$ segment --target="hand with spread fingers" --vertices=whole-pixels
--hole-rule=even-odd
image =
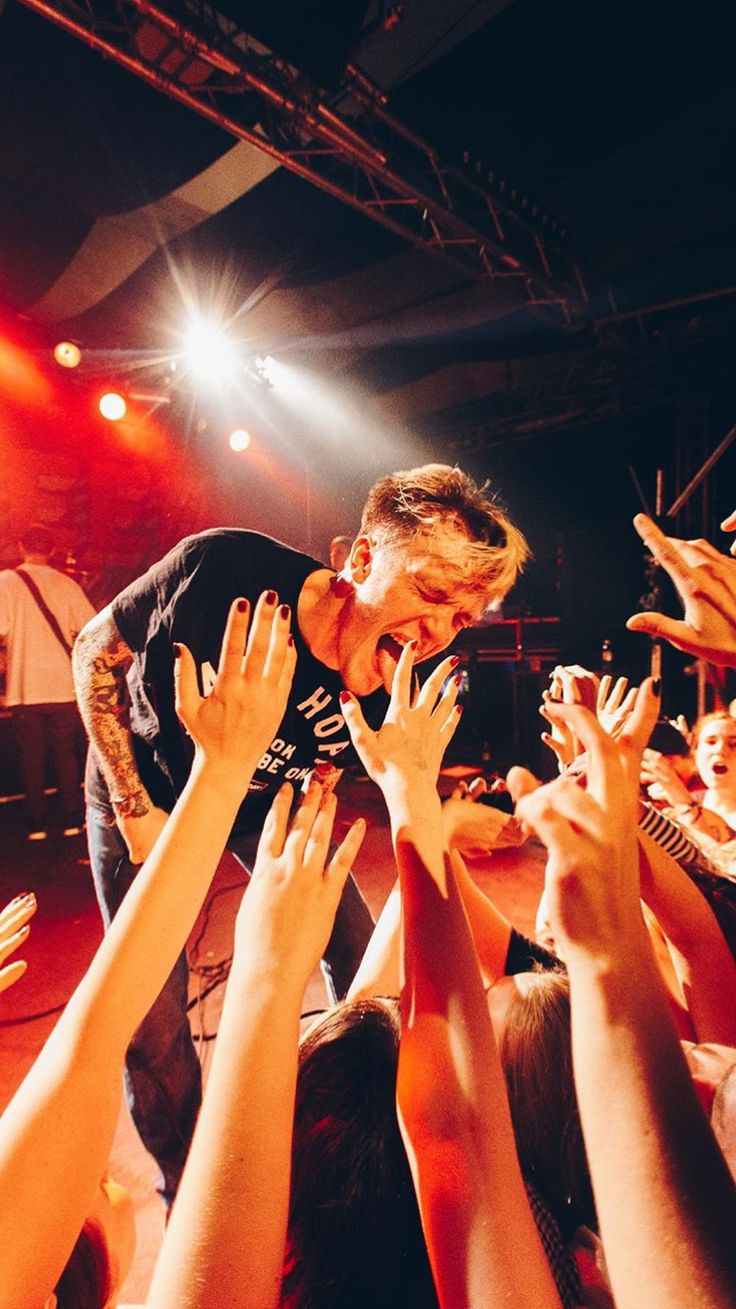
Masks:
[[[323,788],[318,778],[313,776],[292,821],[288,821],[294,789],[287,783],[280,789],[266,818],[247,895],[243,899],[236,923],[236,949],[246,949],[241,940],[248,937],[248,952],[274,959],[281,970],[297,968],[303,987],[322,956],[334,924],[335,913],[353,860],[357,855],[366,830],[365,819],[359,818],[353,823],[332,857],[328,858],[337,805],[337,796]]]
[[[637,687],[628,688],[628,678],[621,676],[613,684],[613,679],[608,673],[601,677],[596,700],[596,715],[603,729],[611,736],[618,736],[630,714],[636,701]]]
[[[342,711],[356,750],[369,776],[382,788],[390,776],[403,776],[417,782],[429,780],[435,787],[442,758],[459,721],[461,709],[455,704],[459,685],[453,678],[442,691],[443,684],[458,663],[455,657],[445,658],[430,675],[417,695],[412,697],[414,641],[404,647],[396,668],[389,706],[382,727],[374,733],[366,723],[358,702],[347,692],[341,693]]]
[[[634,527],[656,561],[668,574],[674,583],[684,609],[684,618],[676,619],[657,612],[639,612],[628,620],[627,627],[655,638],[663,638],[676,648],[719,665],[736,666],[736,561],[722,554],[705,540],[684,541],[666,536],[652,520],[640,513],[634,520]],[[736,512],[723,522],[729,531],[736,525]]]
[[[199,695],[195,662],[188,648],[180,644],[175,665],[175,705],[180,721],[194,741],[197,755],[222,772],[222,785],[235,789],[242,788],[242,779],[250,776],[258,760],[272,739],[283,717],[296,662],[296,651],[290,632],[290,611],[288,606],[273,602],[265,592],[258,600],[250,625],[250,608],[246,600],[240,600],[231,607],[224,635],[217,675],[211,692],[206,696]]]
[[[463,783],[459,784],[442,806],[443,820],[449,845],[467,857],[481,856],[496,848],[507,848],[522,845],[525,839],[521,826],[512,814],[482,802],[482,796],[488,793],[484,778],[476,778],[469,787]]]
[[[592,713],[581,705],[555,703],[549,706],[550,716],[563,722],[573,732],[588,755],[586,791],[570,778],[559,778],[520,799],[516,813],[546,844],[549,856],[545,881],[549,918],[566,959],[570,950],[595,946],[617,947],[633,931],[640,939],[645,929],[639,906],[637,823],[639,764],[642,748],[656,719],[659,702],[649,678],[639,690],[626,730],[617,743],[605,732]]]
[[[6,959],[26,941],[30,932],[29,921],[38,908],[34,893],[24,893],[11,900],[0,912],[0,992],[5,991],[21,978],[28,966],[25,960],[16,960],[3,967]]]

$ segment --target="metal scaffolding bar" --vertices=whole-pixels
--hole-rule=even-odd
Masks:
[[[271,156],[286,168],[387,228],[410,244],[450,263],[465,278],[501,279],[518,284],[520,301],[572,321],[587,318],[586,294],[579,268],[563,244],[508,204],[502,203],[456,166],[443,164],[431,145],[391,116],[384,97],[355,66],[347,66],[342,93],[356,105],[357,115],[349,121],[329,103],[329,97],[311,84],[292,66],[255,47],[248,35],[209,6],[200,4],[181,21],[150,0],[104,0],[88,0],[83,6],[71,0],[20,0],[25,5],[167,95]],[[258,96],[265,107],[261,120],[253,126],[238,117],[238,95]],[[163,38],[156,54],[149,56],[135,42],[141,26],[153,26]],[[199,82],[184,79],[194,59],[213,71]],[[170,68],[171,52],[182,54],[175,74]]]

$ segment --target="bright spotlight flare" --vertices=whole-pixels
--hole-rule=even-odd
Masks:
[[[56,362],[59,366],[69,369],[74,369],[79,365],[81,358],[81,352],[79,347],[76,343],[68,341],[59,341],[54,348],[53,355]]]
[[[202,384],[230,382],[234,381],[238,370],[239,360],[234,344],[228,337],[222,325],[212,320],[197,318],[191,321],[186,333],[183,356],[186,365],[195,378]]]
[[[251,441],[250,434],[244,429],[236,429],[229,435],[229,445],[232,451],[237,452],[243,452],[248,449]]]
[[[126,401],[120,393],[108,392],[103,395],[99,401],[99,410],[102,416],[107,420],[111,422],[116,422],[121,420],[125,416],[127,409]]]

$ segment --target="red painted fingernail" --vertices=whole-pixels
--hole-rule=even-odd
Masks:
[[[177,660],[181,657],[181,645],[175,642],[173,645],[173,649],[174,659]]]
[[[290,633],[288,637],[288,645],[293,648],[295,644],[293,635]]]
[[[265,603],[272,605],[276,604],[277,595],[274,590],[268,590],[265,595]]]
[[[352,698],[350,693],[346,690],[342,690],[339,694],[340,703],[345,704],[349,702]]]
[[[280,615],[283,620],[288,620],[290,616],[290,606],[287,604],[282,604],[280,607]]]
[[[454,711],[459,718],[463,712],[463,706],[459,704],[454,706]]]
[[[238,612],[243,613],[247,610],[248,606],[247,600],[243,599],[238,599],[236,608]]]
[[[415,651],[418,646],[418,641],[415,639],[408,642],[408,646],[410,650]]]
[[[456,667],[460,662],[460,656],[453,656],[451,660],[451,666]]]
[[[454,684],[456,688],[460,689],[463,683],[463,679],[461,675],[456,675],[453,679]]]

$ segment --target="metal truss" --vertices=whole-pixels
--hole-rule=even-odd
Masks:
[[[449,262],[463,277],[496,280],[518,287],[519,301],[546,310],[553,309],[558,320],[578,323],[588,317],[586,291],[580,272],[551,220],[525,198],[515,205],[513,196],[496,195],[462,167],[443,162],[433,148],[389,113],[386,98],[357,67],[349,65],[337,95],[323,92],[291,65],[275,57],[216,10],[198,0],[185,0],[178,17],[150,0],[20,0],[28,8],[45,17],[157,89],[274,158],[286,168],[372,219],[416,247]]]

